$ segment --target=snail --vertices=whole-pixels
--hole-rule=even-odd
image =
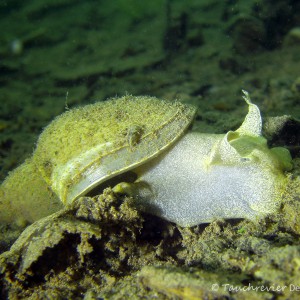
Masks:
[[[41,134],[32,156],[6,178],[0,189],[0,221],[9,222],[20,217],[32,222],[59,209],[62,205],[68,205],[80,197],[101,191],[105,186],[112,186],[114,191],[132,196],[140,209],[185,227],[213,221],[218,218],[246,218],[251,219],[276,211],[287,183],[284,171],[289,170],[291,166],[291,157],[287,149],[280,147],[269,149],[266,140],[262,135],[262,122],[259,108],[252,103],[247,92],[243,91],[245,100],[248,105],[248,112],[242,125],[235,131],[230,131],[225,134],[206,134],[190,131],[196,112],[195,107],[177,102],[170,102],[151,97],[140,97],[126,96],[92,104],[70,110],[59,116],[47,126]]]

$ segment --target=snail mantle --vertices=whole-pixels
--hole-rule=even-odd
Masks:
[[[252,219],[275,211],[280,203],[288,180],[284,173],[291,168],[291,157],[289,151],[283,147],[268,148],[267,141],[262,135],[262,122],[259,108],[252,103],[247,92],[243,91],[245,100],[248,105],[248,112],[242,125],[235,131],[230,131],[225,134],[206,134],[188,131],[193,121],[196,111],[194,107],[177,102],[170,102],[151,97],[139,97],[127,96],[77,108],[64,113],[47,126],[40,136],[34,154],[7,177],[0,189],[0,222],[32,222],[55,211],[102,186],[112,185],[115,192],[127,194],[133,197],[140,209],[185,227],[209,222],[221,218],[243,218]]]

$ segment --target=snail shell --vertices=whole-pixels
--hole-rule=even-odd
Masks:
[[[37,147],[32,158],[45,180],[64,204],[69,203],[81,196],[86,194],[94,188],[109,179],[125,172],[155,157],[174,143],[183,135],[193,120],[196,111],[194,107],[177,102],[169,102],[150,97],[140,97],[126,96],[121,98],[105,101],[70,110],[58,117],[45,128],[38,141]]]
[[[18,223],[31,222],[58,210],[59,205],[72,203],[77,198],[114,181],[114,191],[132,195],[141,209],[184,227],[212,221],[219,218],[246,218],[251,219],[274,212],[278,209],[288,183],[288,178],[284,173],[292,168],[290,152],[282,147],[269,148],[266,140],[262,135],[262,121],[259,108],[251,102],[249,95],[244,91],[244,98],[248,106],[248,113],[239,129],[222,134],[205,134],[197,132],[186,132],[192,122],[196,112],[195,108],[181,103],[164,101],[149,97],[139,97],[127,96],[90,105],[68,111],[55,119],[41,134],[36,149],[31,158],[9,175],[0,188],[0,221],[9,223],[19,219]],[[127,172],[121,181],[120,175],[130,170],[136,175],[135,182],[128,180]]]

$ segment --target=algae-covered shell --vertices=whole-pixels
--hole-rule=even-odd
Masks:
[[[130,170],[156,156],[174,143],[183,135],[193,120],[196,111],[194,107],[177,102],[170,102],[151,97],[141,97],[125,96],[118,99],[113,99],[70,110],[58,117],[48,125],[40,136],[33,158],[35,163],[46,181],[52,189],[59,197],[63,203],[70,203],[75,199],[87,193],[110,178]]]

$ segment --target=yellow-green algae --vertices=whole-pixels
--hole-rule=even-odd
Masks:
[[[195,114],[197,108],[177,102],[164,101],[153,97],[139,96],[141,97],[127,96],[120,98],[112,99],[68,111],[56,119],[44,130],[39,139],[37,147],[33,155],[33,159],[39,167],[41,173],[46,181],[60,198],[63,203],[69,203],[78,197],[85,194],[97,185],[112,177],[141,164],[157,155],[179,139],[187,129]]]
[[[105,171],[103,176],[93,183],[93,186],[132,167],[140,164],[156,155],[176,141],[185,132],[192,121],[196,111],[194,107],[177,102],[163,101],[156,98],[143,96],[135,97],[129,95],[120,98],[112,99],[70,110],[59,116],[46,127],[40,136],[34,153],[25,163],[11,173],[0,187],[0,221],[7,223],[17,222],[30,223],[54,212],[61,208],[58,199],[64,204],[85,193],[91,186],[77,188],[76,184],[86,177],[87,173],[101,165]],[[73,196],[67,201],[69,191]]]
[[[15,223],[20,226],[26,225],[55,212],[62,208],[62,203],[44,180],[38,171],[37,166],[33,163],[31,158],[29,158],[20,166],[9,174],[9,175],[0,187],[0,219],[1,223],[10,224]]]

